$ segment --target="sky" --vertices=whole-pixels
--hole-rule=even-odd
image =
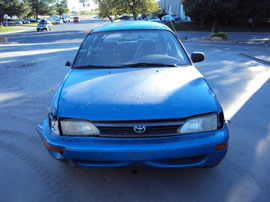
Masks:
[[[97,7],[96,3],[95,5],[93,1],[94,0],[89,0],[90,4],[90,7],[84,9],[81,3],[79,3],[79,0],[68,0],[68,6],[71,11],[75,10],[76,11],[88,9],[92,9]]]

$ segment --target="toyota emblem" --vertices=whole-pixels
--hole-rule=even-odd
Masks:
[[[136,125],[138,126],[134,126],[134,128],[133,128],[135,133],[139,134],[143,134],[146,130],[146,127],[141,125]]]

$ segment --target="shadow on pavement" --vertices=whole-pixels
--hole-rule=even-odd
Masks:
[[[48,43],[55,42],[63,40],[67,41],[67,42],[71,40],[74,41],[74,40],[78,40],[81,42],[88,32],[80,31],[61,31],[43,32],[30,31],[28,32],[23,32],[19,33],[19,38],[17,33],[7,35],[8,39],[9,42],[26,43],[44,43],[44,42]]]

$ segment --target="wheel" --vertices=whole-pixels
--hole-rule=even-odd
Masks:
[[[41,30],[37,29],[37,33],[38,32]]]
[[[48,28],[47,28],[44,30],[48,31]]]

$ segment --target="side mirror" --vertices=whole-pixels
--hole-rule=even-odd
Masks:
[[[192,63],[200,62],[204,60],[204,53],[200,52],[193,52],[191,55],[191,60],[194,62]]]
[[[71,62],[69,61],[68,60],[65,64],[65,66],[71,66]]]

